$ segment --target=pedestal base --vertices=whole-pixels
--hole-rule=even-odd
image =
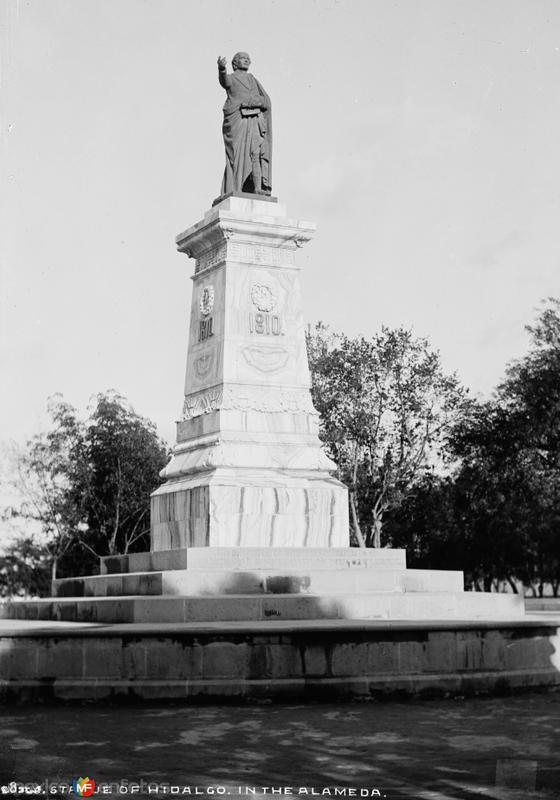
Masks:
[[[348,512],[346,487],[335,479],[315,473],[308,475],[294,476],[281,471],[258,472],[222,469],[164,484],[152,496],[152,551],[195,547],[348,547]]]

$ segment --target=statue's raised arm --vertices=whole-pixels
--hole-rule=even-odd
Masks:
[[[231,80],[227,73],[227,58],[219,56],[217,61],[218,65],[218,78],[221,86],[227,90]]]
[[[268,95],[260,83],[248,70],[251,63],[248,53],[238,51],[232,59],[233,73],[227,73],[227,62],[225,57],[218,57],[218,74],[220,85],[227,91],[227,98],[223,108],[224,119],[222,128],[226,155],[226,165],[222,187],[222,196],[234,192],[244,192],[259,195],[271,193],[271,160],[272,148],[271,103]]]

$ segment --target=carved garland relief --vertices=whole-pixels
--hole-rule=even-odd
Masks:
[[[255,345],[251,345],[246,347],[242,348],[242,354],[248,364],[259,371],[265,373],[277,372],[285,367],[289,358],[289,354],[288,350],[280,346]]]
[[[308,389],[291,389],[245,386],[215,387],[199,394],[185,396],[182,419],[186,420],[218,409],[229,410],[252,410],[272,413],[276,412],[316,414]]]
[[[204,380],[210,374],[214,361],[214,351],[213,350],[202,354],[194,360],[194,372],[197,379]]]

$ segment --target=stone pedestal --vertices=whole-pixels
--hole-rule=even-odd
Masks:
[[[177,425],[177,441],[171,461],[162,474],[166,481],[152,496],[152,551],[204,546],[237,547],[344,547],[349,545],[347,489],[331,475],[337,467],[323,452],[318,435],[318,416],[312,404],[305,341],[305,330],[296,253],[314,234],[314,225],[287,217],[284,207],[274,202],[231,195],[215,205],[200,222],[177,237],[178,250],[196,260],[192,300],[183,414]]]

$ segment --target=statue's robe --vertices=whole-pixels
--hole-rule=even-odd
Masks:
[[[255,187],[268,194],[271,190],[271,165],[272,143],[271,108],[270,99],[259,81],[251,74],[242,70],[237,70],[230,74],[223,70],[219,70],[219,82],[227,90],[227,98],[223,108],[224,119],[222,128],[226,154],[226,166],[222,186],[222,195],[235,191],[244,191],[244,186],[248,178],[252,175],[253,159],[259,159],[262,176],[262,187]],[[264,109],[244,109],[244,105],[254,102],[259,95],[264,98]]]

